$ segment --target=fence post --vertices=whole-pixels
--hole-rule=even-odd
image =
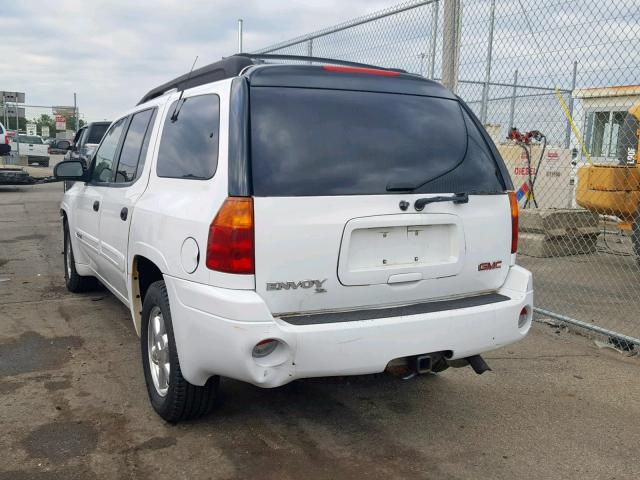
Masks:
[[[518,69],[516,69],[514,73],[513,85],[511,101],[510,105],[509,118],[509,128],[515,127],[514,123],[514,119],[516,99],[517,90],[518,74]]]
[[[433,80],[435,76],[435,63],[436,59],[437,39],[438,22],[439,4],[439,0],[435,0],[432,4],[431,34],[430,56],[429,73],[428,78]]]
[[[307,56],[309,57],[313,57],[313,40],[311,37],[308,41],[307,39]],[[313,61],[309,61],[309,64],[313,63],[311,62]]]
[[[238,53],[242,53],[243,51],[243,21],[242,19],[238,19]]]
[[[442,84],[453,92],[457,92],[458,74],[458,67],[460,43],[460,12],[461,8],[460,4],[460,0],[443,0],[444,4],[443,9],[443,43],[442,62]]]
[[[490,13],[489,36],[486,62],[485,81],[483,86],[481,108],[480,115],[480,119],[483,124],[485,124],[487,120],[487,114],[489,90],[489,86],[491,74],[492,53],[495,17],[495,0],[491,0]]]
[[[575,89],[576,85],[577,71],[577,61],[573,61],[573,65],[572,82],[568,105],[570,117],[573,117],[573,110],[574,104],[573,93]],[[570,144],[572,129],[569,120],[567,120],[566,130],[565,137],[565,148],[570,148]]]

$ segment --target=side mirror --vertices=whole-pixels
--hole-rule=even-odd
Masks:
[[[57,164],[54,169],[53,176],[58,180],[84,180],[85,178],[86,172],[83,165],[83,162],[76,160],[71,160],[67,161],[64,161]]]

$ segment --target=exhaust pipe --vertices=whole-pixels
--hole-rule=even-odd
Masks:
[[[476,374],[480,375],[487,371],[491,371],[491,369],[485,361],[480,355],[473,355],[475,356],[466,357],[465,359],[472,368]]]

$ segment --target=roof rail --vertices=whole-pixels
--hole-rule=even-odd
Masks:
[[[183,90],[208,83],[237,76],[247,67],[270,60],[278,60],[312,62],[385,70],[406,73],[403,69],[390,69],[373,65],[319,57],[271,54],[261,54],[239,53],[202,67],[180,76],[151,90],[139,101],[138,105],[160,96],[172,89]]]
[[[176,78],[149,91],[138,103],[139,105],[162,95],[169,90],[174,88],[179,91],[220,80],[233,77],[238,76],[243,69],[255,63],[248,58],[235,55],[204,66],[192,71],[191,74],[187,73]]]

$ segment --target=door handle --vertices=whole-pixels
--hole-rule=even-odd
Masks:
[[[123,207],[121,210],[120,215],[121,220],[126,221],[128,215],[128,211],[127,207]]]
[[[93,210],[97,212],[99,210],[100,202],[96,200],[95,202],[94,200],[93,206]]]

